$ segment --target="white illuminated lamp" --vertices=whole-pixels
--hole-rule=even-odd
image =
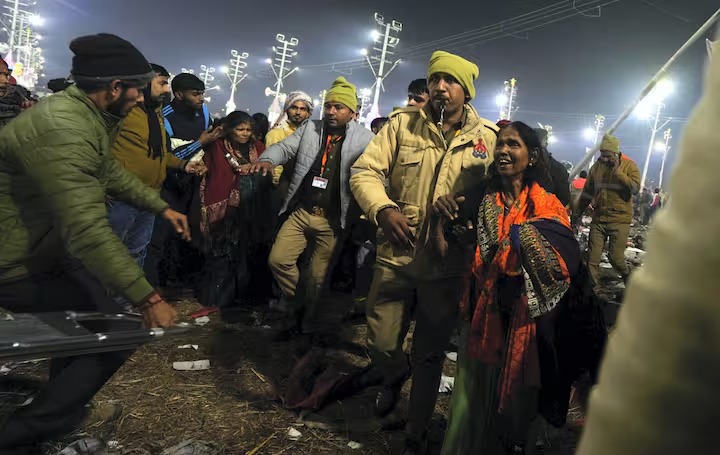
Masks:
[[[220,67],[220,71],[225,74],[227,74],[229,71],[229,67],[225,65],[224,65]]]
[[[501,107],[505,105],[508,101],[508,99],[507,95],[503,94],[498,94],[496,97],[496,102],[497,106]]]
[[[654,147],[655,151],[660,152],[665,152],[666,148],[665,142],[661,141],[657,141]]]
[[[595,137],[595,130],[592,128],[588,127],[583,130],[583,136],[585,140],[590,141],[594,139]]]
[[[374,41],[378,40],[381,36],[381,33],[377,30],[372,30],[370,33],[370,38]]]
[[[30,15],[28,18],[28,22],[33,26],[40,26],[44,25],[45,21],[46,20],[42,17],[37,15]]]
[[[368,50],[366,49],[361,49],[360,52],[361,55],[366,56],[368,55]]]

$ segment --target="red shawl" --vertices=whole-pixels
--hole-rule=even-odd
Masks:
[[[207,232],[209,226],[222,220],[225,216],[228,207],[239,207],[240,195],[238,185],[238,176],[248,172],[250,164],[256,162],[265,149],[264,145],[258,141],[250,146],[249,160],[244,158],[239,152],[235,151],[227,140],[220,139],[210,144],[203,158],[207,171],[202,180],[200,186],[201,216],[201,232]],[[241,165],[241,169],[236,171],[225,156],[229,152]]]
[[[474,310],[471,311],[469,291],[460,307],[466,319],[472,320],[468,344],[469,356],[492,366],[503,368],[498,386],[500,413],[507,409],[511,397],[522,387],[540,385],[540,369],[536,341],[536,327],[533,319],[551,310],[569,287],[569,273],[561,256],[538,232],[531,223],[541,220],[557,221],[570,230],[570,223],[565,209],[557,198],[540,187],[536,182],[525,188],[506,213],[501,193],[488,194],[484,198],[479,212],[478,227],[478,243],[472,273],[478,295]],[[511,302],[501,302],[505,308],[510,307],[510,319],[507,334],[503,328],[497,293],[498,280],[503,276],[524,277],[525,285],[521,297]]]

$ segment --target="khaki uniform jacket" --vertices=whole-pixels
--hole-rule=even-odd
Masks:
[[[472,106],[466,105],[466,116],[463,126],[447,145],[440,129],[431,118],[429,109],[405,108],[394,112],[385,128],[381,130],[352,168],[351,189],[360,207],[370,220],[377,224],[377,213],[385,207],[395,207],[410,220],[411,229],[417,240],[416,251],[400,251],[387,241],[381,229],[378,233],[377,262],[392,267],[403,267],[412,263],[415,271],[424,276],[452,276],[464,273],[467,269],[458,254],[450,254],[441,262],[427,253],[428,226],[427,207],[442,195],[460,193],[466,188],[477,184],[484,178],[493,158],[498,129],[494,123],[479,116]]]
[[[639,191],[641,176],[638,168],[635,162],[621,154],[618,172],[613,174],[612,169],[606,164],[600,161],[596,162],[590,170],[582,195],[581,207],[586,207],[589,199],[594,201],[595,214],[593,218],[593,223],[621,223],[628,224],[632,223],[633,209],[633,195]]]

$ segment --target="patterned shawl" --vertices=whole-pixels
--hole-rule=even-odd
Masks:
[[[511,396],[521,385],[540,385],[539,364],[536,346],[536,328],[534,320],[552,310],[570,287],[570,275],[563,258],[535,224],[552,222],[572,235],[568,215],[560,201],[537,184],[525,187],[517,199],[506,212],[501,193],[490,193],[483,198],[478,215],[478,243],[472,273],[476,295],[472,296],[475,303],[471,310],[469,293],[461,305],[462,314],[472,322],[468,347],[470,357],[493,366],[504,367],[499,383],[500,411],[506,409]],[[498,280],[503,277],[516,277],[523,286],[518,298],[510,302],[498,302]],[[499,305],[510,306],[510,318],[507,335],[504,330]]]

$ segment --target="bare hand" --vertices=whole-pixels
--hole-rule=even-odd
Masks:
[[[185,172],[191,174],[201,176],[205,174],[208,170],[206,165],[201,161],[194,162],[188,162],[185,168]]]
[[[460,205],[465,201],[465,196],[443,195],[445,196],[440,196],[433,206],[433,215],[444,218],[446,220],[456,220],[459,216]]]
[[[387,208],[379,212],[377,216],[378,225],[383,231],[388,240],[395,246],[409,250],[415,248],[415,239],[410,229],[409,220],[395,208]]]
[[[251,165],[249,164],[243,164],[245,165],[240,165],[236,170],[235,168],[236,173],[240,174],[241,175],[249,175],[250,173]]]
[[[218,126],[205,131],[201,135],[198,140],[203,146],[213,142],[223,136],[223,126]]]
[[[183,240],[190,241],[191,239],[190,229],[186,215],[175,211],[169,208],[167,208],[162,212],[162,216],[168,221],[172,224],[177,234],[179,234]]]
[[[262,173],[263,177],[273,172],[275,166],[271,162],[267,161],[258,161],[250,166],[249,173]]]
[[[176,323],[178,318],[176,310],[170,305],[158,294],[154,294],[146,301],[149,305],[143,312],[143,316],[146,328],[166,328],[174,326]]]

